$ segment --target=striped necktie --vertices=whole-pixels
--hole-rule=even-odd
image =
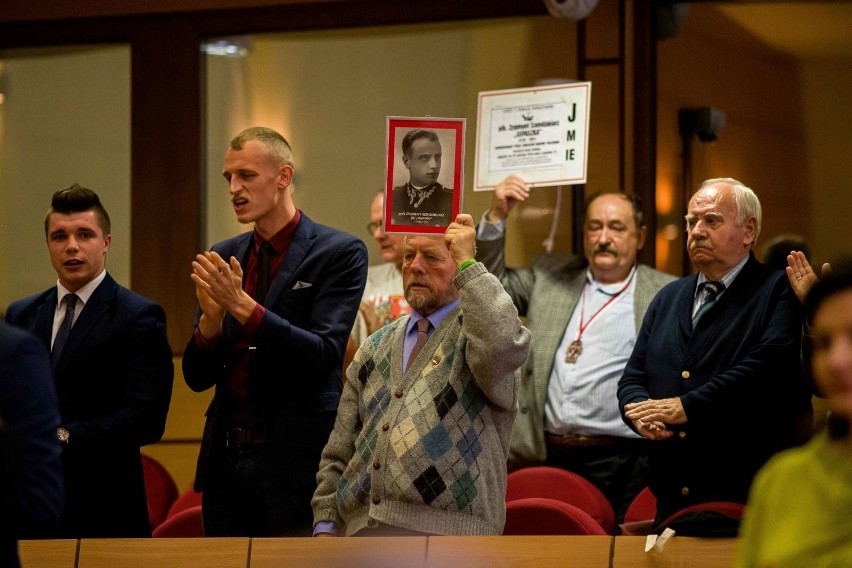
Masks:
[[[710,309],[715,302],[718,296],[725,288],[724,283],[717,281],[707,281],[702,284],[703,288],[702,291],[705,295],[699,307],[694,314],[692,318],[693,328],[706,311]]]

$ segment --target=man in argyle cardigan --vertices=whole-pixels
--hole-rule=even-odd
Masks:
[[[386,326],[367,338],[349,367],[335,427],[322,454],[313,501],[315,534],[412,534],[501,535],[505,519],[506,460],[517,406],[518,370],[528,355],[530,333],[519,321],[515,307],[497,279],[474,259],[475,230],[471,216],[461,213],[442,237],[421,236],[407,237],[403,265],[405,295],[414,312]],[[417,320],[427,318],[434,327],[421,351],[408,359],[418,336]]]

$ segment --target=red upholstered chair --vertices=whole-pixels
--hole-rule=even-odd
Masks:
[[[182,510],[169,518],[153,530],[152,537],[159,538],[176,538],[203,537],[204,533],[202,519],[201,506],[199,505]]]
[[[513,500],[506,503],[506,522],[503,535],[604,535],[608,534],[594,518],[580,508],[565,502],[553,499],[532,497]]]
[[[167,519],[186,509],[197,506],[201,506],[202,502],[201,493],[195,491],[191,484],[172,504],[166,516]]]
[[[624,523],[628,523],[654,519],[656,515],[656,498],[648,486],[646,487],[635,496],[625,513]]]
[[[146,491],[150,526],[152,530],[165,520],[169,509],[177,497],[177,488],[173,479],[166,469],[155,459],[142,453],[141,457],[143,469],[143,474]]]
[[[622,526],[622,535],[629,536],[634,536],[645,535],[651,528],[656,515],[656,498],[648,486],[646,487],[634,497],[625,513],[624,520]]]
[[[615,527],[615,515],[611,505],[601,491],[592,483],[578,474],[559,468],[548,466],[535,466],[512,471],[507,478],[507,503],[518,499],[534,497],[548,498],[564,502],[580,508],[596,520],[607,534],[612,534]]]

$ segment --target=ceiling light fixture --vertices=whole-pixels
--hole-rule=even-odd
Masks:
[[[252,47],[252,36],[232,36],[223,38],[216,38],[201,44],[201,51],[207,55],[227,57],[245,57],[250,54]]]

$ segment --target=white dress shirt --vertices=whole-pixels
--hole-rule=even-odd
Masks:
[[[615,284],[603,284],[594,280],[589,270],[584,289],[585,302],[581,296],[568,324],[556,354],[549,379],[545,407],[545,430],[550,433],[595,436],[605,435],[632,438],[640,437],[623,423],[618,407],[616,393],[618,381],[631,354],[636,340],[634,313],[635,267],[626,279]],[[578,336],[582,314],[586,326],[582,336],[582,351],[574,364],[565,361],[567,348]],[[589,322],[593,314],[622,289],[618,296]]]
[[[104,279],[106,275],[105,268],[98,276],[75,292],[78,297],[72,322],[72,328],[78,319],[83,308],[86,304],[94,291]],[[57,281],[57,304],[54,316],[51,340],[51,348],[65,315],[66,309],[66,304],[63,299],[67,294],[71,293]]]

